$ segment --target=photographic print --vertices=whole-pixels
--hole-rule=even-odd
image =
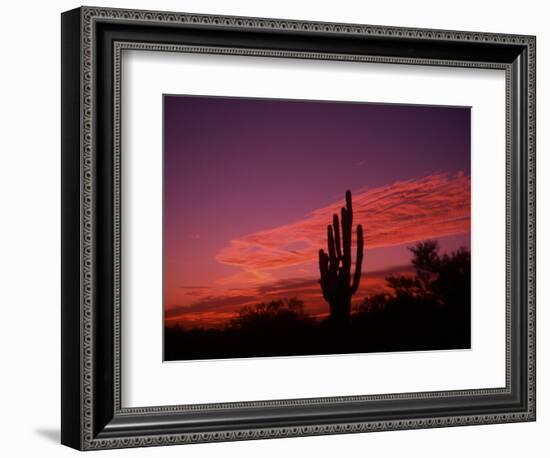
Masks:
[[[164,95],[164,243],[164,361],[208,359],[464,349],[470,348],[471,307],[470,288],[470,107],[176,95]]]

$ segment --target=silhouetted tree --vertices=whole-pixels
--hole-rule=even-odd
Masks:
[[[351,191],[347,190],[346,195],[346,207],[341,209],[342,243],[340,241],[340,224],[337,213],[333,215],[333,224],[327,226],[327,242],[328,254],[323,250],[319,249],[319,257],[320,283],[324,299],[329,303],[331,321],[339,327],[344,326],[349,323],[351,308],[351,297],[357,290],[360,284],[363,253],[363,233],[361,224],[357,226],[357,247],[355,271],[351,282],[351,249],[353,216]]]
[[[395,297],[404,300],[418,300],[431,305],[453,307],[460,307],[469,302],[471,288],[470,281],[470,253],[464,247],[447,254],[440,255],[437,241],[430,241],[420,243],[408,249],[413,253],[412,264],[415,270],[415,276],[391,276],[386,278],[387,283],[395,292]]]
[[[419,349],[439,348],[467,348],[470,344],[470,302],[470,252],[463,248],[440,255],[437,241],[426,241],[408,249],[413,253],[412,262],[415,275],[406,275],[390,276],[386,278],[387,285],[393,290],[392,294],[382,294],[366,297],[356,309],[356,324],[359,328],[368,330],[375,343],[385,341],[384,348],[388,350],[408,347],[412,346]],[[384,334],[393,336],[388,340],[378,331],[384,328]]]

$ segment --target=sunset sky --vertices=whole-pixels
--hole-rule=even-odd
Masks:
[[[366,294],[384,291],[384,277],[391,273],[410,271],[410,253],[406,248],[421,240],[438,239],[443,252],[470,245],[470,109],[466,107],[443,107],[216,97],[174,96],[164,96],[165,175],[164,180],[164,298],[166,324],[207,327],[221,325],[242,307],[273,299],[297,297],[304,301],[307,312],[319,317],[329,312],[321,296],[317,258],[319,248],[326,249],[326,227],[343,204],[346,189],[353,193],[354,225],[363,224],[365,238],[364,273],[360,288],[352,300],[357,304]]]

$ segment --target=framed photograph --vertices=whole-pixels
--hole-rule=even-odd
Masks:
[[[535,37],[515,35],[82,7],[62,14],[62,444],[83,450],[499,423],[535,420]]]

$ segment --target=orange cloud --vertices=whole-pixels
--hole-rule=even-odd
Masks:
[[[470,177],[460,173],[453,175],[438,173],[423,178],[396,182],[390,185],[357,193],[353,195],[354,225],[362,224],[364,229],[365,247],[369,249],[398,245],[425,239],[439,237],[468,232],[470,228]],[[240,267],[246,272],[254,272],[256,280],[261,277],[258,273],[265,269],[277,269],[312,261],[316,261],[319,248],[324,248],[326,244],[326,226],[330,224],[333,212],[338,214],[343,202],[341,200],[323,208],[315,210],[299,221],[266,230],[261,230],[238,239],[231,240],[229,245],[221,250],[215,258],[221,263]]]

